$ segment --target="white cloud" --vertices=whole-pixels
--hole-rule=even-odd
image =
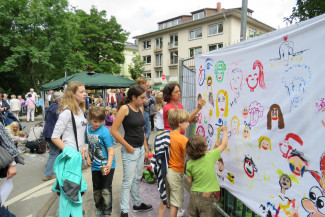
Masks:
[[[80,9],[84,10],[88,13],[93,4],[98,10],[106,10],[108,19],[111,16],[115,16],[118,23],[120,23],[125,30],[130,32],[129,41],[133,41],[132,37],[154,31],[158,29],[157,23],[161,21],[181,15],[190,15],[190,12],[203,8],[216,8],[217,2],[219,1],[203,0],[165,0],[163,1],[149,0],[93,0],[69,0],[70,5],[75,6]],[[291,16],[292,8],[296,5],[296,0],[274,0],[270,1],[262,0],[248,0],[248,7],[254,11],[253,16],[256,19],[275,28],[282,27],[280,28],[287,26],[283,21],[283,17]],[[241,7],[242,0],[229,0],[222,2],[222,8],[226,9],[231,8]]]

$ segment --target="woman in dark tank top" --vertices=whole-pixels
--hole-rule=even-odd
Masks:
[[[142,176],[142,172],[144,164],[144,158],[148,158],[149,150],[145,137],[144,128],[145,122],[143,114],[142,107],[146,97],[146,90],[142,87],[138,85],[133,85],[129,90],[126,97],[124,97],[118,106],[118,112],[111,128],[111,133],[116,140],[122,145],[121,149],[123,168],[123,180],[121,190],[121,216],[126,216],[129,211],[129,196],[130,190],[132,195],[133,209],[135,212],[152,210],[152,206],[141,202],[139,191],[140,187],[140,181]],[[118,131],[122,123],[123,125],[125,133],[124,138]]]

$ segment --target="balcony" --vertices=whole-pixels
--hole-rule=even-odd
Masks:
[[[177,49],[178,45],[178,42],[177,41],[175,42],[168,42],[168,49]]]
[[[166,81],[169,82],[178,82],[178,77],[174,76],[176,77],[172,76],[166,76]],[[155,78],[153,79],[154,83],[155,84],[159,84],[163,83],[162,79],[160,76],[159,78]]]
[[[154,50],[154,53],[158,53],[162,52],[162,46],[156,46]]]

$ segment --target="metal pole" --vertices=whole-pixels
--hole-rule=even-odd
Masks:
[[[246,35],[247,19],[247,10],[248,0],[242,0],[242,6],[241,13],[242,11],[241,20],[241,26],[240,41],[246,40]]]

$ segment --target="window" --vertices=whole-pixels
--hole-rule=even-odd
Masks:
[[[175,52],[171,52],[170,55],[170,64],[178,64],[178,52],[177,51]]]
[[[156,38],[156,49],[162,49],[162,38]]]
[[[197,55],[202,54],[202,47],[197,47],[195,48],[190,48],[190,57],[193,57]]]
[[[202,28],[190,31],[190,39],[193,39],[202,38],[202,29],[200,29]]]
[[[162,66],[162,54],[156,54],[156,66]]]
[[[193,14],[193,20],[196,20],[204,18],[204,11],[201,12]]]
[[[158,26],[159,30],[167,28],[166,27],[166,23],[159,24],[159,28]]]
[[[146,64],[150,64],[151,62],[151,56],[150,55],[148,56],[143,56],[143,60],[145,63]]]
[[[150,49],[151,47],[151,41],[149,40],[145,41],[143,41],[143,48],[146,49]]]
[[[249,38],[252,38],[256,36],[256,30],[249,28]]]
[[[175,32],[175,34],[170,35],[170,39],[169,46],[170,48],[178,46],[178,36]]]
[[[156,76],[157,78],[161,78],[161,77],[163,73],[162,71],[156,71]]]
[[[181,23],[181,18],[177,18],[179,19],[174,20],[174,26],[182,24]]]
[[[151,72],[144,72],[144,77],[147,79],[151,79]]]
[[[219,49],[223,47],[223,43],[219,43],[217,44],[210,45],[208,46],[209,50],[210,51],[211,51]]]
[[[219,24],[217,24],[209,25],[208,30],[208,35],[211,36],[209,35],[214,35],[218,34],[223,33],[223,24],[221,23]]]
[[[173,21],[169,21],[168,23],[167,21],[167,28],[174,26],[173,25]]]

